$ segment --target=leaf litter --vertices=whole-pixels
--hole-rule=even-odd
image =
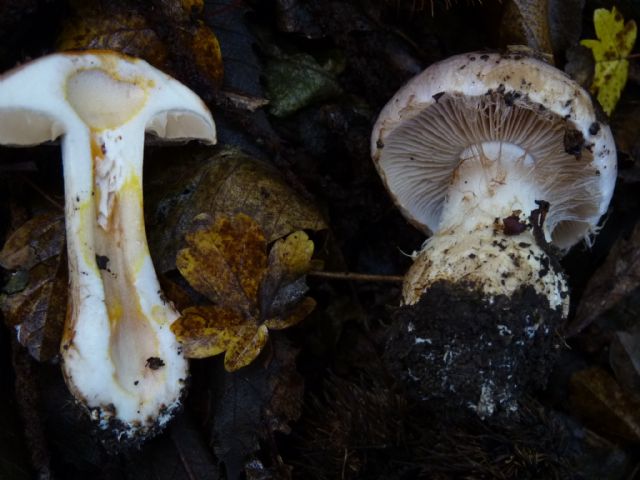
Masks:
[[[224,364],[227,371],[233,372],[251,363],[260,353],[268,340],[268,329],[282,329],[295,325],[305,318],[315,308],[315,300],[304,297],[307,289],[303,278],[310,268],[314,245],[303,231],[294,232],[284,239],[277,240],[267,255],[267,240],[258,224],[245,214],[239,214],[232,218],[220,217],[212,224],[207,217],[199,217],[197,221],[205,223],[186,235],[187,248],[179,250],[176,262],[178,270],[194,289],[216,304],[188,307],[171,327],[183,347],[186,356],[192,358],[204,358],[225,352]]]

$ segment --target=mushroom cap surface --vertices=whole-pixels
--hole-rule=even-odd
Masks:
[[[589,94],[563,72],[542,61],[519,54],[477,53],[461,54],[432,65],[408,82],[384,107],[375,124],[371,139],[371,154],[377,169],[393,199],[409,222],[427,233],[437,231],[448,188],[464,155],[485,145],[492,151],[503,147],[522,152],[532,180],[551,209],[545,226],[547,238],[559,248],[566,249],[593,233],[600,218],[606,211],[613,192],[616,176],[616,156],[614,140],[609,127],[598,118]]]

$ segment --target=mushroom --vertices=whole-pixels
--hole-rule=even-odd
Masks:
[[[18,146],[34,145],[61,137],[65,190],[65,212],[70,285],[68,310],[61,350],[64,377],[72,393],[88,410],[101,429],[113,431],[118,439],[134,441],[154,433],[166,423],[178,406],[188,373],[188,365],[170,328],[171,323],[180,315],[162,294],[147,247],[143,216],[142,173],[145,131],[164,139],[177,140],[197,139],[212,144],[216,141],[215,126],[209,111],[197,95],[180,83],[141,60],[106,51],[91,51],[86,53],[65,53],[49,55],[14,69],[0,77],[0,144]]]
[[[589,243],[612,196],[616,175],[616,153],[611,131],[597,116],[588,93],[564,73],[539,60],[517,54],[471,53],[455,56],[431,66],[410,81],[388,102],[377,119],[371,138],[371,155],[383,182],[406,219],[426,233],[431,234],[406,275],[403,286],[403,304],[408,306],[420,304],[435,290],[465,296],[470,292],[477,294],[466,321],[475,322],[474,316],[498,299],[508,299],[490,314],[496,326],[505,310],[521,313],[522,328],[544,325],[536,335],[552,335],[567,316],[569,303],[567,285],[556,256],[582,239]],[[413,340],[420,338],[419,325],[411,324]],[[531,320],[533,298],[536,305],[537,320]],[[479,411],[482,399],[473,405]]]

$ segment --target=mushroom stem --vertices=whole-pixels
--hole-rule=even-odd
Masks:
[[[106,51],[93,51],[85,53],[56,54],[34,61],[0,77],[0,144],[29,146],[61,137],[65,186],[65,208],[70,285],[69,304],[62,345],[63,372],[71,392],[90,412],[101,428],[115,433],[117,439],[136,441],[162,428],[178,405],[189,367],[169,326],[179,316],[174,307],[163,298],[147,247],[142,206],[142,168],[145,132],[151,132],[162,138],[182,140],[195,138],[215,144],[215,125],[207,108],[197,96],[183,85],[142,61]]]
[[[417,303],[424,292],[436,281],[443,280],[453,283],[465,283],[489,295],[512,294],[523,284],[533,284],[536,291],[548,299],[550,309],[562,308],[565,317],[568,312],[567,286],[562,273],[547,252],[542,225],[532,223],[531,216],[545,196],[531,180],[534,162],[530,155],[515,145],[499,142],[487,142],[480,145],[474,145],[464,150],[447,191],[439,228],[423,247],[405,279],[403,291],[404,303],[409,305]]]
[[[63,341],[64,373],[77,398],[83,398],[95,417],[103,426],[116,417],[121,424],[144,427],[141,419],[154,418],[161,412],[160,421],[166,421],[177,406],[187,373],[187,364],[169,327],[179,315],[171,305],[163,299],[147,246],[144,226],[142,192],[142,168],[144,131],[130,131],[125,127],[98,131],[89,128],[88,139],[65,138],[64,172],[74,171],[74,165],[91,165],[93,174],[81,184],[77,174],[65,175],[72,180],[66,187],[68,239],[74,239],[69,245],[70,275],[72,299]],[[128,428],[122,432],[133,434],[136,428]]]

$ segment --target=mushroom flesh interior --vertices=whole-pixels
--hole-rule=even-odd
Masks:
[[[65,185],[65,208],[70,285],[68,310],[61,350],[65,379],[75,398],[84,405],[101,428],[113,432],[118,440],[137,441],[161,429],[179,405],[188,372],[188,364],[170,327],[179,314],[163,295],[148,251],[143,216],[142,175],[145,131],[150,130],[162,137],[176,139],[195,138],[215,144],[215,126],[209,112],[197,95],[181,84],[143,61],[106,51],[94,51],[86,53],[56,54],[34,61],[0,77],[0,141],[6,144],[29,145],[61,136]],[[11,127],[12,120],[23,126],[26,134]]]

